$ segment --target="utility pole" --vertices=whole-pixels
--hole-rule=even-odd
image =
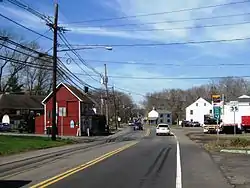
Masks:
[[[105,71],[104,80],[104,84],[106,92],[106,96],[105,107],[106,118],[107,126],[108,133],[109,131],[109,115],[108,100],[108,96],[109,98],[108,91],[108,80],[107,71],[107,67],[105,63],[104,65]]]
[[[54,32],[53,47],[53,90],[52,107],[52,135],[51,139],[54,140],[56,140],[56,134],[57,130],[56,117],[57,116],[56,111],[56,93],[57,75],[57,41],[58,23],[58,3],[55,3],[55,9],[54,22],[53,27],[52,27]]]
[[[118,119],[117,114],[116,99],[115,92],[114,90],[114,86],[112,87],[113,95],[114,108],[115,110],[113,111],[115,111],[114,115],[115,119],[115,121],[116,131],[118,128],[118,121],[117,123]]]

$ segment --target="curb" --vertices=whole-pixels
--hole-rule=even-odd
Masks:
[[[230,153],[243,154],[250,154],[250,150],[233,150],[227,149],[223,149],[219,151],[221,152]]]

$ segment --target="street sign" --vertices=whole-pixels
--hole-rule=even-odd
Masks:
[[[230,101],[230,106],[238,106],[238,101]]]
[[[221,101],[221,95],[212,95],[212,99],[213,103],[220,103]]]
[[[215,120],[216,119],[220,119],[221,112],[221,108],[219,106],[215,106],[213,107],[214,115]]]
[[[239,111],[238,106],[231,106],[230,109],[231,112],[238,112]]]
[[[238,112],[239,111],[238,102],[239,101],[230,101],[230,111],[233,112]]]

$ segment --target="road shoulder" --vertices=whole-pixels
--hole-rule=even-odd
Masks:
[[[198,146],[197,144],[192,141],[186,136],[184,131],[180,129],[175,129],[173,130],[178,139],[180,144],[180,148],[182,168],[182,179],[183,187],[188,188],[212,187],[229,188],[231,187],[219,168],[214,162],[210,155],[203,149]]]
[[[220,152],[221,149],[215,149],[207,148],[206,146],[209,140],[209,139],[201,137],[199,133],[191,132],[196,135],[191,135],[191,139],[193,139],[196,143],[198,145],[209,150],[210,151],[206,150],[213,160],[218,166],[222,172],[224,176],[228,181],[230,185],[236,188],[246,188],[250,187],[250,176],[249,172],[250,166],[250,155],[244,154],[240,154],[228,153]],[[222,138],[230,136],[231,135],[221,135]],[[215,136],[216,135],[211,135],[211,137]]]

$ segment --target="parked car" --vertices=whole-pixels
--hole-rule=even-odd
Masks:
[[[200,123],[196,121],[192,122],[191,123],[192,127],[200,127]]]
[[[182,127],[190,127],[191,124],[189,123],[192,123],[186,120],[183,120],[181,124]]]
[[[6,132],[11,131],[11,128],[10,124],[6,123],[0,123],[0,132]]]
[[[157,137],[159,135],[171,135],[169,125],[167,124],[158,124],[156,128],[156,133]]]

